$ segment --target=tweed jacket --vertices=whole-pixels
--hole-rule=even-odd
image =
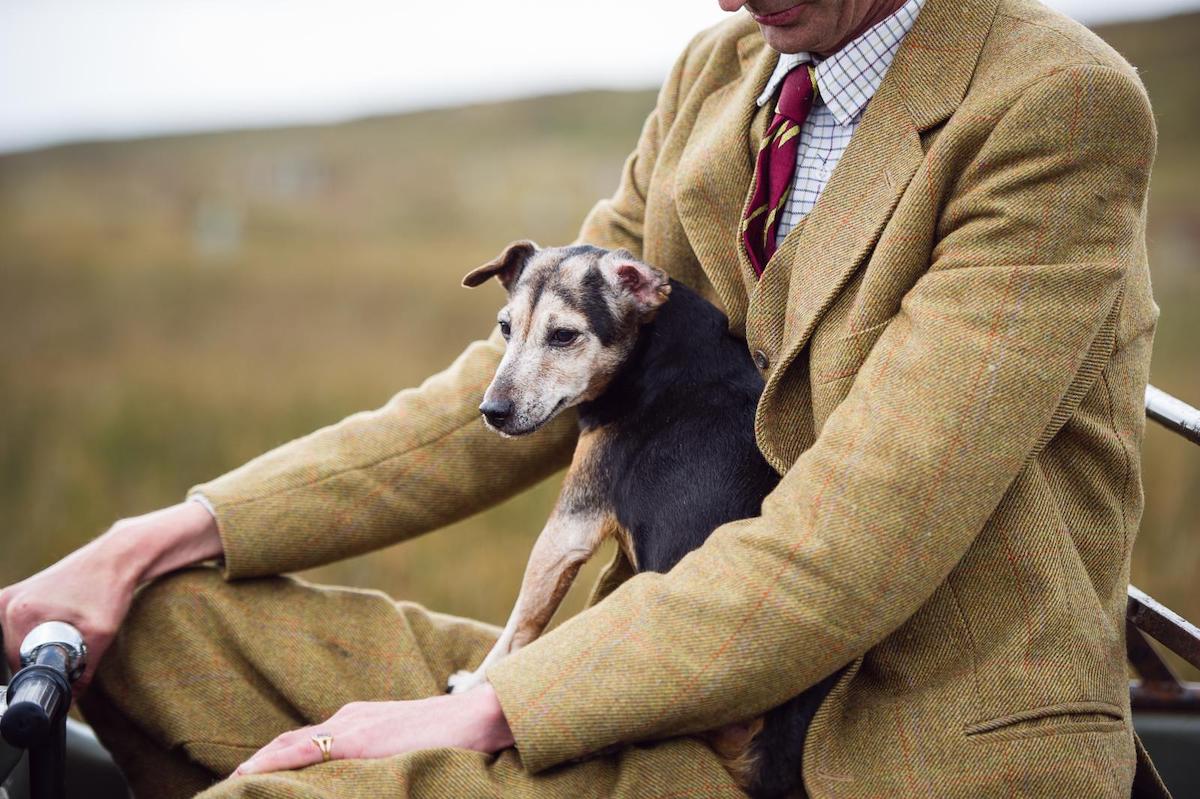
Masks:
[[[743,14],[695,37],[666,82],[613,198],[597,205],[583,225],[581,240],[630,249],[718,303],[763,365],[766,384],[754,425],[759,447],[783,478],[756,517],[723,526],[668,574],[636,574],[619,556],[600,580],[592,607],[489,670],[526,769],[537,772],[612,746],[692,733],[754,716],[848,665],[810,727],[804,759],[804,782],[813,797],[940,796],[1128,796],[1135,764],[1122,629],[1130,555],[1142,507],[1139,461],[1145,387],[1155,320],[1144,243],[1146,199],[1156,135],[1147,97],[1132,67],[1087,30],[1029,0],[928,0],[814,210],[786,239],[758,281],[737,242],[754,161],[757,98],[777,59]],[[296,570],[394,543],[493,504],[567,464],[576,432],[569,414],[532,437],[506,441],[485,429],[475,410],[503,347],[496,335],[470,346],[448,370],[387,403],[275,450],[200,488],[215,506],[229,578]]]

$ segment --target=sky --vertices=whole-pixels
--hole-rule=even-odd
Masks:
[[[658,84],[693,33],[726,17],[714,0],[414,0],[0,0],[0,152],[80,139],[113,138],[183,131],[333,121],[365,115],[585,88],[643,88]],[[1200,0],[1049,0],[1048,4],[1086,23],[1164,14],[1200,8]]]

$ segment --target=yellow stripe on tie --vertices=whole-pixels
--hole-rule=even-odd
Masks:
[[[788,120],[784,119],[777,128],[773,130],[769,129],[764,135],[759,147],[760,152],[766,149],[772,142],[776,140],[782,131],[785,130],[788,124]]]
[[[800,127],[793,125],[785,134],[780,137],[776,145],[781,148],[792,138],[796,136],[800,131]]]
[[[767,247],[767,237],[777,216],[786,207],[791,192],[790,188],[783,193],[777,206],[771,210],[764,225],[763,234],[763,247]]]
[[[759,216],[767,210],[767,206],[765,204],[760,206],[743,219],[742,227],[743,233],[749,225]]]
[[[782,195],[776,207],[772,212],[772,216],[777,212],[782,211],[787,204],[791,193],[791,186]]]
[[[766,234],[774,222],[778,209],[779,208],[773,208],[770,212],[764,225],[764,245],[765,247]]]
[[[795,129],[794,123],[789,119],[785,119],[781,124],[775,136],[776,140],[785,135],[791,130]]]

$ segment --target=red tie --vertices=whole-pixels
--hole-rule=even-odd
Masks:
[[[813,82],[808,65],[800,65],[789,72],[782,83],[775,115],[763,138],[757,157],[754,188],[743,217],[742,235],[749,259],[756,273],[760,278],[775,249],[780,217],[789,195],[797,161],[800,131],[811,108],[814,97]]]

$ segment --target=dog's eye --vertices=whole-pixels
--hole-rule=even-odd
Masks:
[[[511,333],[510,322],[502,320],[499,323],[500,332],[505,339],[509,338]]]
[[[579,335],[577,331],[566,329],[557,329],[552,332],[550,339],[551,344],[557,346],[566,346],[573,342]]]

